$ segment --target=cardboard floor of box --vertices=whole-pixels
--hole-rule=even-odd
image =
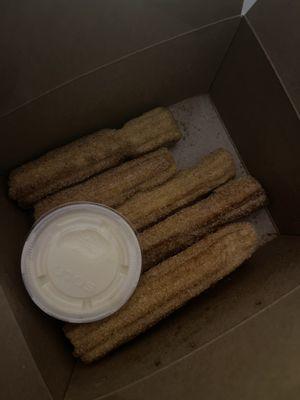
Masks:
[[[78,362],[75,367],[70,383],[66,398],[78,400],[86,396],[91,399],[98,395],[103,396],[124,386],[133,384],[160,369],[191,353],[197,348],[203,345],[203,336],[209,335],[205,340],[210,340],[216,335],[230,327],[230,317],[218,327],[214,326],[217,331],[205,332],[208,327],[196,306],[194,301],[176,313],[176,317],[163,322],[146,334],[118,350],[111,355],[91,366],[86,366]],[[183,134],[183,139],[171,148],[179,168],[186,168],[196,163],[204,155],[220,147],[226,148],[233,154],[237,168],[237,176],[245,175],[247,171],[220,119],[209,96],[201,95],[183,101],[171,106],[170,109],[178,123]],[[263,241],[270,240],[277,232],[267,210],[263,209],[255,213],[249,218],[255,225]],[[95,385],[90,385],[91,378]],[[239,316],[235,323],[240,322]],[[205,318],[209,317],[206,312]]]
[[[71,400],[87,400],[105,397],[114,398],[140,398],[140,391],[145,389],[146,393],[142,398],[151,398],[148,385],[160,385],[161,380],[166,382],[168,388],[161,392],[161,399],[171,396],[180,399],[182,394],[173,388],[187,386],[179,384],[178,368],[191,368],[196,371],[188,378],[193,380],[188,386],[192,388],[188,398],[196,398],[195,387],[215,398],[211,383],[204,384],[204,377],[208,377],[211,360],[206,368],[211,353],[218,358],[218,351],[225,351],[220,344],[225,340],[228,353],[221,358],[227,372],[222,379],[230,379],[227,375],[243,362],[238,349],[235,355],[235,344],[244,347],[244,352],[251,351],[248,339],[255,346],[264,346],[265,334],[259,339],[255,326],[261,329],[260,320],[268,317],[268,313],[276,313],[278,298],[294,290],[300,282],[300,273],[295,261],[300,255],[300,250],[294,247],[299,241],[298,237],[279,237],[264,247],[249,261],[233,274],[143,335],[119,349],[93,365],[87,366],[78,361],[72,366],[73,361],[70,357],[71,349],[66,343],[60,328],[60,324],[50,319],[34,307],[24,290],[19,275],[19,257],[22,241],[30,225],[29,217],[7,201],[7,208],[13,207],[13,214],[5,214],[10,217],[5,221],[11,227],[17,218],[23,218],[24,227],[15,245],[18,249],[14,264],[15,270],[7,279],[6,291],[33,356],[31,356],[24,341],[20,355],[20,373],[27,369],[26,363],[31,362],[30,380],[34,370],[41,382],[46,381],[49,388],[38,398],[48,397],[48,390],[58,398],[65,394],[65,398]],[[219,147],[225,147],[233,153],[236,161],[238,176],[246,173],[246,169],[220,119],[209,96],[205,95],[184,100],[170,107],[184,135],[183,140],[171,149],[181,169],[194,164],[202,156]],[[273,237],[276,229],[266,208],[254,214],[251,218],[263,238]],[[18,282],[19,300],[13,295],[12,277]],[[47,354],[47,360],[43,356],[43,346],[55,347],[55,352]],[[246,337],[248,323],[253,327],[253,337]],[[246,394],[233,391],[232,400]],[[282,257],[282,249],[288,252],[289,261]],[[269,390],[269,381],[263,383],[262,390]],[[33,315],[26,315],[27,307],[33,310]],[[237,342],[230,340],[231,335],[239,337]],[[22,352],[28,355],[22,363]],[[41,369],[38,374],[34,360]],[[49,338],[40,338],[49,333]],[[7,235],[10,242],[15,239]],[[293,335],[290,344],[296,339]],[[296,324],[296,319],[289,324]],[[221,374],[220,365],[217,373]],[[242,374],[239,379],[246,378]],[[277,369],[271,373],[278,373]],[[234,362],[228,362],[233,358]]]
[[[201,157],[219,148],[226,148],[234,157],[237,170],[236,176],[238,177],[249,174],[248,170],[217,112],[217,111],[209,95],[202,95],[184,100],[171,106],[170,109],[179,125],[183,135],[183,139],[175,145],[172,152],[179,168],[187,168],[197,163]],[[261,241],[266,242],[276,235],[277,229],[267,208],[250,215],[246,220],[254,224],[260,236]]]

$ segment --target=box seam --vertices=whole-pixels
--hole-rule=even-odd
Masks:
[[[69,389],[70,383],[71,383],[75,368],[78,362],[76,359],[72,367],[69,378],[68,379],[64,390],[63,393],[62,399],[65,400],[67,395],[67,393]]]
[[[219,64],[212,81],[207,92],[210,93],[219,73],[221,70],[224,64],[226,58],[228,54],[237,35],[238,34],[241,22],[242,22],[243,16],[240,16],[240,19],[238,25],[234,34],[226,50],[222,59]]]
[[[300,118],[300,112],[297,108],[294,101],[290,95],[286,86],[270,55],[267,50],[263,44],[263,43],[251,22],[247,16],[246,14],[244,17],[246,22],[248,26],[255,38],[263,52],[270,65],[276,76],[282,88],[297,116],[299,120]]]

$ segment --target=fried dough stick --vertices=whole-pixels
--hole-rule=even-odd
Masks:
[[[112,350],[146,330],[191,299],[196,296],[231,272],[252,255],[258,245],[257,235],[251,224],[245,223],[240,223],[227,226],[208,236],[184,251],[160,264],[142,275],[140,282],[135,292],[126,305],[113,315],[104,320],[88,324],[66,324],[65,333],[74,346],[75,350],[74,354],[87,363],[97,360]]]
[[[167,149],[163,148],[122,164],[101,174],[95,176],[83,182],[60,191],[41,200],[35,206],[35,218],[39,218],[43,214],[58,206],[62,205],[65,203],[77,201],[87,201],[101,203],[111,207],[118,206],[131,196],[140,191],[150,189],[164,182],[176,174],[176,164],[170,152]]]
[[[121,130],[103,130],[74,141],[64,146],[49,152],[37,159],[27,163],[11,172],[9,183],[9,194],[12,199],[16,200],[24,207],[31,205],[47,195],[81,181],[95,174],[117,165],[128,158],[133,158],[179,140],[182,136],[170,111],[163,108],[157,108],[125,124]]]
[[[140,230],[156,222],[172,213],[174,211],[185,206],[229,180],[235,175],[235,167],[233,159],[230,153],[223,149],[219,149],[204,157],[199,164],[191,168],[181,171],[167,182],[148,191],[138,193],[118,208],[118,211],[126,217],[131,222],[135,229]]]
[[[265,205],[267,200],[265,192],[259,183],[252,176],[246,176],[229,182],[217,189],[207,198],[189,207],[183,209],[175,214],[145,230],[139,235],[139,239],[143,255],[143,269],[144,271],[168,257],[184,249],[192,244],[208,233],[214,230],[218,227],[227,223],[248,215],[257,209]]]

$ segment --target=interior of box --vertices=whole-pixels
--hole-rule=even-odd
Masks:
[[[261,333],[268,326],[270,335],[275,321],[280,320],[276,312],[279,299],[291,295],[299,302],[299,295],[296,290],[300,282],[299,264],[300,258],[300,221],[293,212],[300,196],[299,179],[295,175],[299,165],[297,154],[300,140],[296,133],[299,121],[270,63],[256,38],[248,20],[235,16],[218,23],[214,23],[131,55],[45,96],[3,117],[1,121],[2,132],[12,132],[7,138],[7,147],[1,147],[2,168],[1,187],[1,286],[35,364],[47,389],[46,398],[77,400],[86,400],[102,398],[153,398],[153,393],[160,393],[160,398],[182,398],[182,386],[188,398],[197,398],[193,387],[212,397],[217,394],[207,384],[211,358],[221,354],[218,345],[237,334],[237,339],[226,344],[226,355],[218,360],[217,375],[222,382],[220,371],[226,370],[227,378],[235,372],[237,380],[246,381],[247,373],[237,366],[242,364],[253,350],[245,345],[249,340],[263,348],[267,345]],[[205,154],[219,147],[225,147],[233,153],[238,167],[238,175],[253,174],[264,185],[270,201],[269,207],[254,214],[251,218],[265,244],[253,257],[234,273],[141,336],[89,367],[72,358],[72,349],[61,331],[61,323],[45,315],[32,303],[23,286],[20,274],[20,255],[23,243],[32,223],[32,214],[21,210],[7,198],[7,172],[15,166],[56,146],[103,127],[117,127],[125,121],[157,105],[169,106],[184,135],[183,140],[171,149],[180,168],[192,165]],[[272,393],[272,381],[261,382],[258,376],[253,379],[263,393]],[[281,370],[269,365],[269,357],[262,358],[260,368],[271,369],[275,381]],[[244,393],[229,386],[232,395],[231,399],[240,398]],[[296,357],[286,368],[295,376]],[[268,341],[275,347],[281,343],[276,336]],[[246,353],[234,351],[235,344],[242,346]],[[192,370],[201,370],[201,376],[188,374]],[[254,333],[249,338],[245,333],[252,329]],[[188,385],[182,383],[184,378],[189,376]],[[277,357],[279,363],[288,353]],[[289,313],[288,304],[282,314]],[[259,328],[255,330],[252,324],[258,324]]]

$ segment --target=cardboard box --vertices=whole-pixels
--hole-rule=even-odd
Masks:
[[[300,210],[300,124],[299,67],[300,28],[299,24],[300,6],[298,1],[260,0],[242,17],[242,0],[163,1],[143,0],[136,2],[119,0],[107,1],[39,2],[31,1],[17,4],[6,1],[0,18],[3,31],[1,41],[3,76],[1,84],[0,122],[1,142],[0,151],[1,187],[0,212],[1,245],[0,258],[0,300],[1,318],[0,397],[9,400],[22,399],[29,400],[166,399],[300,399]],[[87,366],[71,357],[71,347],[62,334],[61,323],[48,317],[33,305],[22,284],[20,273],[20,255],[23,243],[32,222],[31,216],[17,208],[7,197],[7,172],[14,167],[50,149],[103,127],[115,127],[157,105],[170,106],[185,135],[185,140],[172,150],[181,166],[187,165],[209,150],[221,144],[234,149],[249,171],[262,182],[270,198],[269,214],[265,210],[253,217],[262,234],[274,232],[273,220],[281,235],[261,249],[237,271],[146,333],[93,365]]]

